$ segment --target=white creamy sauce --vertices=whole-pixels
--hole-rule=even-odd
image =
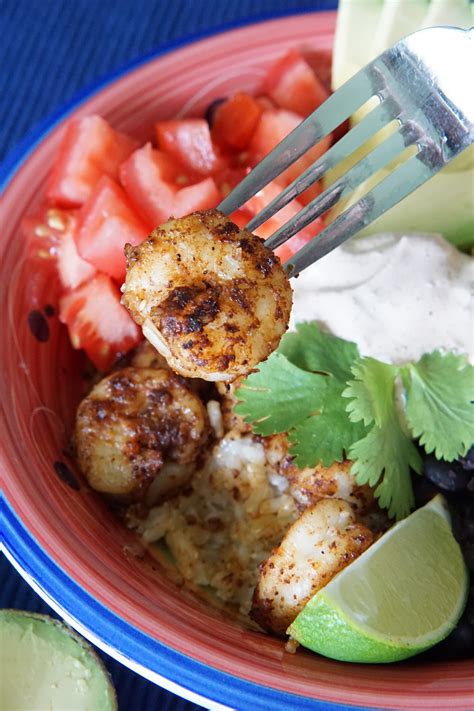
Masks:
[[[439,349],[469,354],[470,361],[474,363],[474,347],[472,309],[472,291],[474,280],[474,261],[437,235],[416,235],[402,236],[389,234],[353,240],[338,248],[302,273],[297,279],[293,280],[294,302],[290,327],[301,321],[316,320],[327,330],[342,338],[356,342],[361,353],[392,363],[400,363],[417,359],[424,353]]]

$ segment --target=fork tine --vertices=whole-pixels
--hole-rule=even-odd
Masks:
[[[217,208],[223,213],[228,215],[239,208],[261,189],[300,157],[304,153],[341,124],[383,87],[377,87],[377,74],[372,72],[372,64],[361,70],[335,93],[330,96],[326,101],[298,126],[263,159],[236,187],[220,204]]]
[[[425,182],[443,166],[441,162],[435,166],[423,160],[425,152],[423,148],[418,154],[412,157],[392,172],[357,202],[342,213],[323,231],[288,260],[284,266],[290,276],[296,276],[304,269],[337,247],[358,232],[400,201],[415,189]]]
[[[378,170],[394,159],[408,146],[414,143],[422,134],[417,124],[415,115],[414,120],[402,125],[397,132],[393,134],[375,148],[341,177],[331,186],[275,232],[271,237],[266,240],[265,245],[271,249],[275,249],[313,221]]]
[[[391,96],[380,103],[335,144],[328,149],[325,154],[310,166],[255,216],[249,222],[245,227],[252,231],[265,222],[288,203],[302,193],[315,182],[322,178],[327,171],[333,168],[345,158],[351,154],[361,146],[379,130],[400,114],[399,106]]]

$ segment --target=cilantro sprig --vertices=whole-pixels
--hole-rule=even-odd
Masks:
[[[285,335],[277,351],[243,382],[237,391],[238,403],[234,409],[252,426],[255,433],[265,435],[287,432],[292,454],[298,467],[312,467],[322,462],[325,467],[348,458],[352,461],[352,472],[360,485],[367,483],[374,487],[380,506],[400,520],[415,507],[410,470],[421,473],[422,461],[414,439],[429,453],[434,452],[436,457],[450,461],[466,454],[474,439],[474,368],[468,364],[467,357],[437,351],[423,356],[418,362],[397,366],[361,356],[355,344],[322,331],[316,322],[300,324],[295,332]]]

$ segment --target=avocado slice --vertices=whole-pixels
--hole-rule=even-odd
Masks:
[[[332,87],[334,91],[349,79],[360,69],[388,48],[404,37],[422,28],[447,25],[468,28],[473,24],[474,4],[469,0],[339,0],[332,66]]]
[[[474,5],[471,0],[430,0],[429,7],[425,17],[420,27],[445,26],[451,26],[460,27],[466,29],[473,25]]]
[[[392,0],[384,2],[382,10],[374,39],[374,58],[404,37],[416,31],[421,27],[428,10],[431,4],[430,0]]]
[[[0,661],[2,680],[0,691],[0,708],[15,711],[30,709],[49,709],[53,711],[117,711],[117,702],[115,692],[106,669],[89,644],[64,624],[50,617],[19,610],[0,610],[0,636],[1,640]]]
[[[333,58],[333,90],[337,88],[366,64],[403,36],[424,27],[439,25],[452,25],[466,28],[472,24],[474,4],[467,0],[370,0],[340,0]],[[437,175],[358,234],[365,235],[391,231],[408,233],[413,232],[440,233],[453,244],[462,249],[468,249],[474,245],[474,147],[470,147],[455,159]],[[324,190],[390,135],[396,127],[389,125],[380,131],[350,157],[331,170],[323,179]],[[396,166],[396,161],[361,185],[345,201],[341,201],[329,214],[329,221],[333,220],[348,206],[357,201]],[[374,98],[372,103],[365,104],[351,119],[351,126],[361,120],[378,101]]]
[[[388,211],[359,233],[358,236],[365,236],[388,232],[408,233],[436,233],[441,234],[454,245],[460,249],[468,251],[474,244],[474,184],[472,168],[467,171],[455,170],[458,166],[466,163],[471,153],[471,167],[474,159],[474,145],[455,159],[437,175]],[[350,205],[356,202],[381,180],[389,175],[390,171],[384,169],[366,181],[351,193],[347,201],[342,201],[330,212],[329,221],[333,220]]]
[[[332,66],[332,82],[333,90],[337,89],[359,70],[375,57],[374,38],[385,0],[339,0],[338,10],[337,14]]]

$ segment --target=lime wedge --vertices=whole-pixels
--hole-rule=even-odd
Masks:
[[[288,634],[304,646],[325,656],[339,660],[363,663],[384,663],[402,660],[427,649],[446,637],[460,618],[466,601],[468,588],[468,575],[461,551],[452,533],[446,504],[441,496],[436,496],[431,502],[394,526],[356,560],[337,575],[309,601],[287,630]]]

